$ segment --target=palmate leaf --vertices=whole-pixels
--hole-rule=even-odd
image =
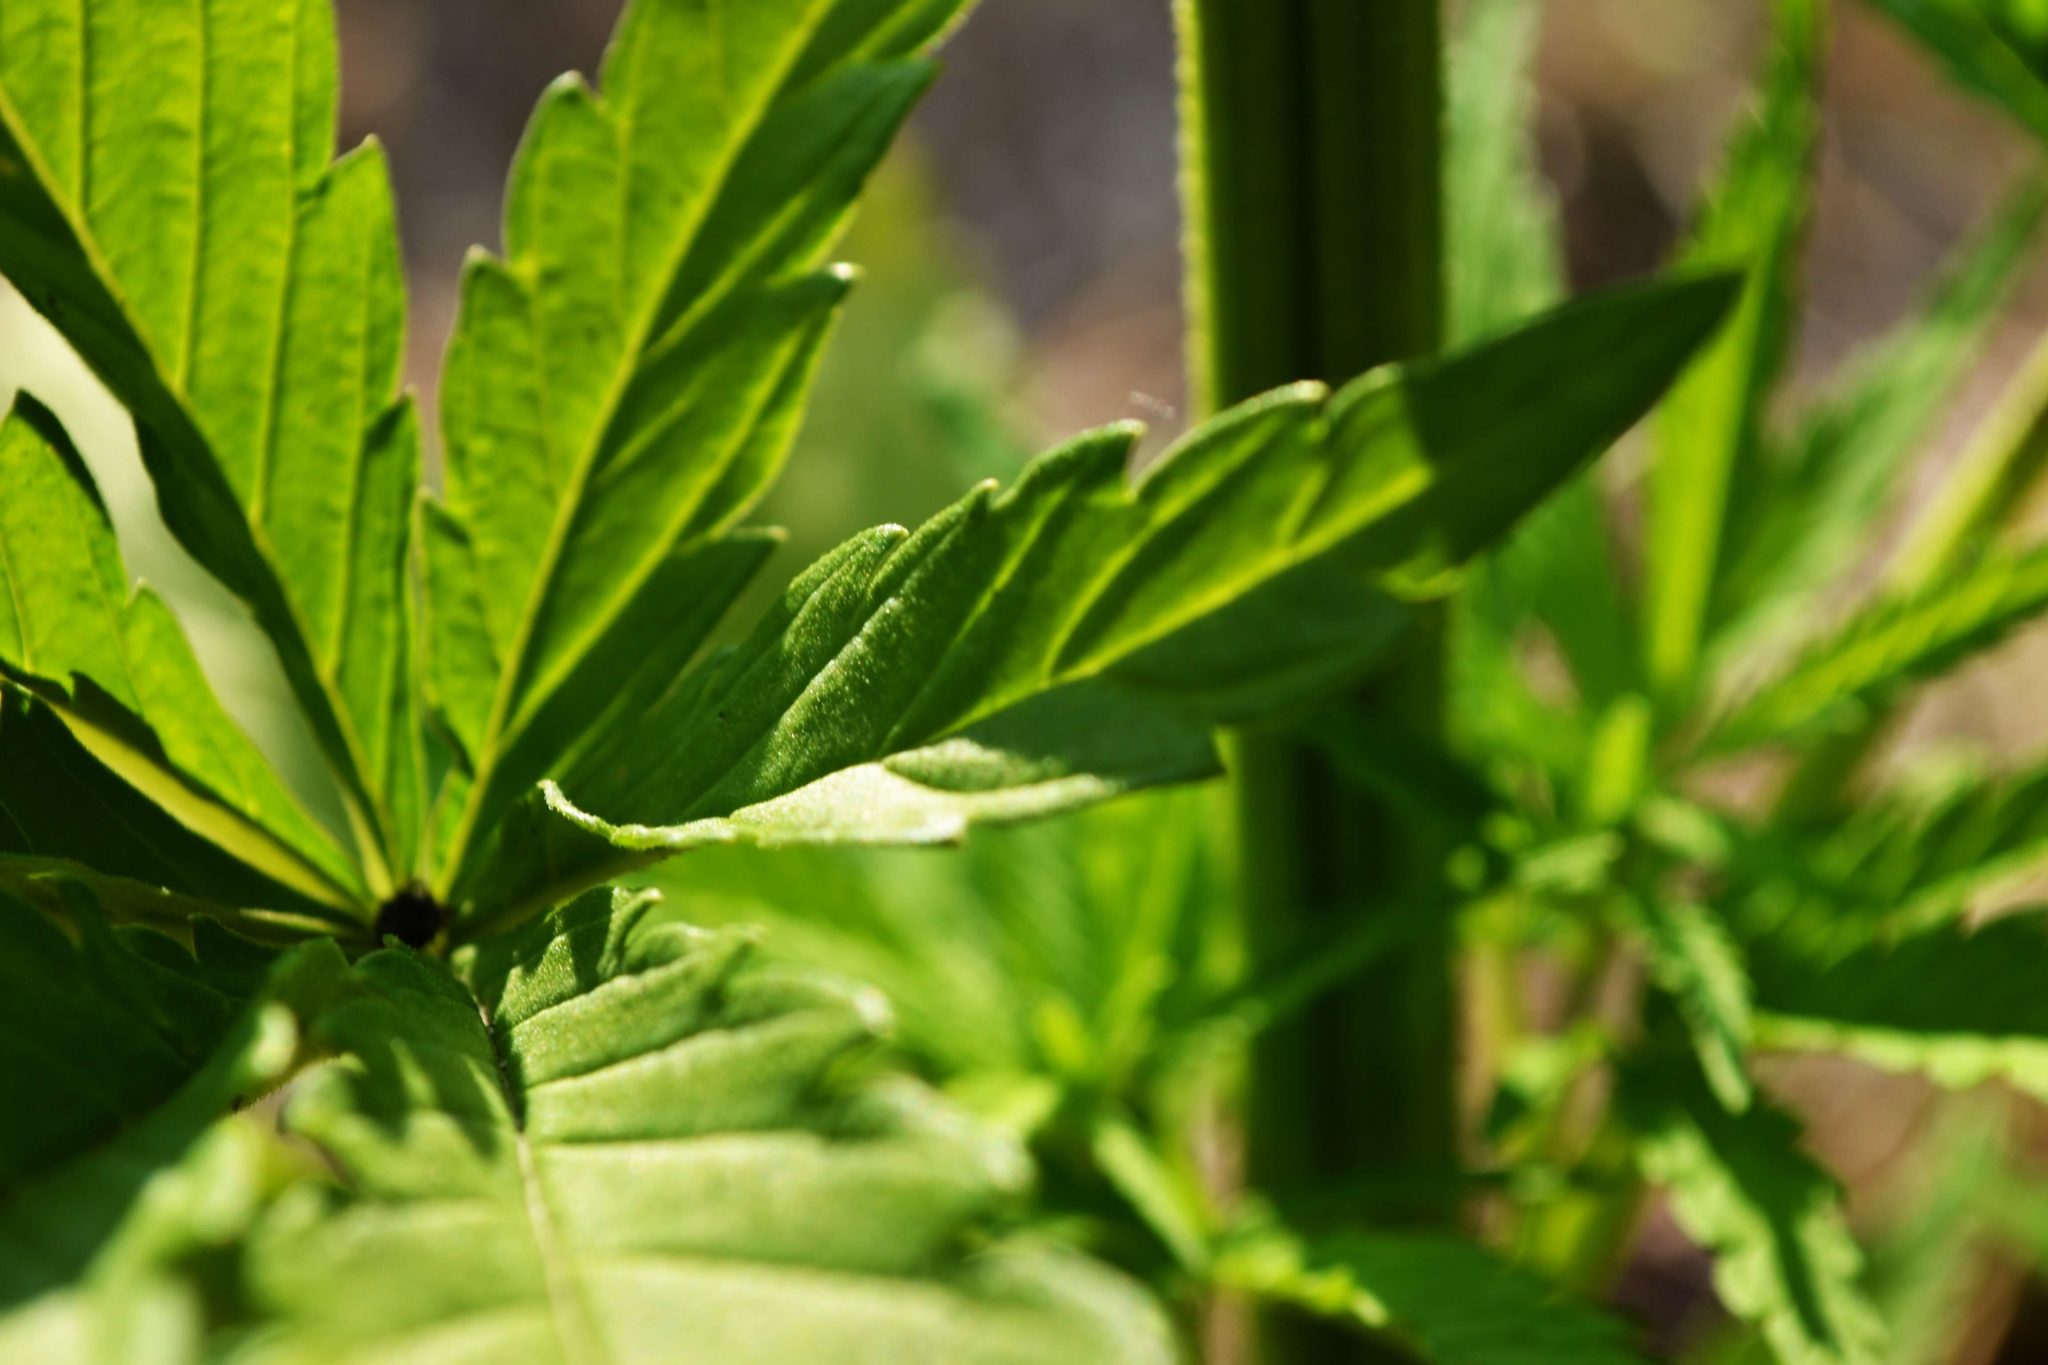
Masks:
[[[1859,1284],[1863,1256],[1845,1222],[1835,1184],[1798,1148],[1798,1124],[1789,1116],[1761,1099],[1738,1116],[1721,1106],[1690,1056],[1646,1060],[1624,1071],[1618,1097],[1622,1113],[1633,1131],[1636,1159],[1646,1178],[1669,1191],[1672,1212],[1687,1234],[1716,1257],[1714,1284],[1725,1308],[1756,1326],[1781,1365],[1876,1365],[1887,1358],[1881,1322]]]
[[[1888,1069],[1920,1071],[1945,1086],[1965,1087],[2000,1078],[2031,1094],[2048,1097],[2048,999],[2039,988],[2048,967],[2048,922],[2038,910],[2005,915],[1980,927],[1946,924],[1890,942],[1866,942],[1842,954],[1819,954],[1766,938],[1753,948],[1760,1038],[1766,1045],[1843,1052]]]
[[[1673,705],[1688,701],[1721,577],[1726,540],[1738,501],[1755,479],[1766,403],[1787,356],[1793,321],[1797,255],[1811,201],[1810,164],[1818,138],[1818,109],[1812,93],[1824,47],[1824,16],[1817,0],[1775,0],[1774,36],[1759,110],[1734,141],[1727,162],[1686,251],[1686,260],[1745,265],[1749,280],[1739,310],[1728,328],[1660,407],[1656,460],[1649,478],[1645,544],[1645,661],[1657,697]]]
[[[186,639],[164,602],[145,586],[131,591],[107,513],[82,462],[48,412],[23,396],[0,431],[0,626],[0,675],[33,692],[99,766],[109,769],[192,831],[288,890],[294,898],[343,909],[366,895],[353,862],[307,814],[216,700]],[[11,821],[48,822],[52,814],[30,795]],[[73,842],[89,845],[93,831]],[[87,856],[87,847],[63,850]]]
[[[1434,1365],[1631,1365],[1644,1359],[1630,1349],[1626,1325],[1570,1300],[1532,1276],[1502,1264],[1474,1245],[1449,1236],[1384,1233],[1342,1235],[1311,1243],[1265,1234],[1226,1251],[1215,1273],[1229,1287],[1351,1324],[1399,1343],[1418,1360]]]
[[[635,678],[667,681],[692,656],[758,556],[723,537],[773,480],[792,437],[814,360],[849,280],[844,271],[818,269],[866,178],[930,76],[917,54],[963,3],[885,4],[873,0],[636,0],[623,14],[596,91],[572,76],[554,85],[531,121],[508,190],[504,258],[472,257],[442,382],[448,493],[427,518],[429,687],[467,763],[442,799],[454,807],[441,884],[453,884],[507,805],[572,759],[572,741],[590,727],[590,700],[633,690]]]
[[[633,864],[709,842],[913,842],[954,838],[974,820],[1019,818],[1210,770],[1208,724],[1310,698],[1333,681],[1324,662],[1303,671],[1298,649],[1303,618],[1351,621],[1346,653],[1379,644],[1400,621],[1399,598],[1441,593],[1452,571],[1621,434],[1720,319],[1730,295],[1726,280],[1710,276],[1627,290],[1572,305],[1515,333],[1442,362],[1376,372],[1333,397],[1317,385],[1284,390],[1209,423],[1131,482],[1126,472],[1135,428],[1109,428],[1036,462],[1007,494],[984,487],[913,534],[890,527],[853,540],[807,572],[745,645],[687,671],[640,720],[547,789],[565,824],[533,814],[507,822],[479,880],[458,884],[456,898],[511,915]],[[1274,591],[1312,599],[1317,610],[1257,611]]]
[[[314,1024],[343,1060],[312,1077],[289,1102],[287,1125],[329,1152],[348,1188],[327,1198],[303,1189],[257,1228],[242,1266],[246,1306],[261,1324],[244,1354],[261,1361],[437,1360],[787,1362],[852,1359],[980,1362],[1163,1361],[1170,1355],[1163,1324],[1131,1287],[1059,1256],[974,1245],[971,1234],[1014,1195],[1022,1158],[907,1092],[872,1089],[850,1067],[877,1029],[874,999],[750,964],[746,935],[702,932],[664,919],[650,897],[598,892],[513,940],[458,954],[453,967],[397,949],[358,964],[354,991]]]
[[[377,883],[407,873],[418,800],[404,601],[407,526],[418,466],[416,420],[396,389],[405,327],[397,242],[382,155],[373,144],[329,166],[335,135],[335,41],[330,6],[310,0],[216,0],[169,6],[153,0],[7,0],[0,8],[0,270],[54,324],[133,415],[166,520],[188,551],[254,609],[360,823],[358,843]]]
[[[1794,740],[1830,729],[1850,729],[1915,684],[1947,671],[2002,642],[2013,631],[2048,608],[2048,546],[2021,551],[1989,553],[1972,566],[1920,591],[1869,605],[1771,679],[1762,683],[1713,722],[1703,743],[1704,753],[1725,753],[1760,744]]]

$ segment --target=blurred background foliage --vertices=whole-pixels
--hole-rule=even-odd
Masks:
[[[794,565],[865,524],[921,519],[978,477],[1008,477],[1031,451],[1083,426],[1135,416],[1169,439],[1183,410],[1172,32],[1166,0],[988,0],[947,51],[944,75],[841,254],[864,269],[798,451],[764,518],[789,528]],[[807,853],[767,859],[695,854],[664,878],[682,913],[705,921],[766,923],[775,948],[879,985],[896,1000],[902,1052],[977,1110],[1031,1137],[1070,1232],[1164,1279],[1193,1268],[1223,1215],[1202,1192],[1227,1185],[1235,1158],[1227,1126],[1210,1120],[1244,1038],[1383,946],[1369,941],[1323,944],[1280,980],[1250,981],[1227,913],[1231,854],[1216,791],[1141,799],[1059,824],[977,838],[965,853]],[[1990,1086],[1939,1106],[1932,1086],[1830,1057],[1766,1060],[1764,1076],[1809,1122],[1809,1143],[1844,1180],[1901,1362],[2048,1360],[2048,1129],[2036,1109]],[[1957,246],[1971,238],[2042,154],[2021,129],[1956,91],[1894,26],[1859,5],[1841,5],[1833,35],[1791,390],[1796,396],[1914,308]],[[1533,103],[1541,165],[1563,223],[1564,273],[1574,289],[1644,273],[1672,256],[1756,69],[1768,15],[1760,0],[1552,0],[1544,7]],[[450,323],[462,252],[496,233],[498,187],[535,93],[561,68],[591,68],[617,8],[610,0],[342,0],[345,138],[376,132],[391,147],[415,295],[412,374],[426,385]],[[0,301],[0,390],[27,384],[56,407],[104,477],[134,565],[182,605],[224,693],[273,749],[294,751],[282,684],[227,600],[158,531],[124,422],[34,317],[12,297]],[[2020,636],[1917,704],[1897,750],[1950,756],[1915,773],[2009,769],[2042,748],[2048,637]],[[1656,1211],[1636,1236],[1614,1293],[1661,1350],[1715,1363],[1760,1359],[1715,1309],[1706,1259]],[[1915,487],[1930,488],[2048,327],[2048,276],[2030,267],[1916,457]],[[1540,1097],[1576,1045],[1564,1034],[1467,1087],[1511,1150],[1518,1076]],[[2048,5],[1986,3],[2019,49],[2048,59]],[[1607,480],[1625,510],[1642,467],[1624,450]]]

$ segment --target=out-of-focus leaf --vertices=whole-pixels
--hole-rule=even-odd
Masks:
[[[293,1011],[269,998],[271,992],[311,995],[344,969],[331,944],[309,946],[282,960],[201,920],[192,926],[198,956],[153,931],[106,929],[89,901],[72,906],[65,920],[80,933],[74,945],[29,907],[0,895],[0,1098],[10,1118],[0,1133],[0,1356],[53,1364],[196,1359],[204,1320],[195,1290],[164,1273],[170,1260],[188,1252],[227,1244],[247,1226],[260,1195],[255,1127],[225,1120],[232,1106],[278,1081],[297,1054]]]
[[[1999,107],[2035,136],[2048,140],[2048,40],[2048,20],[2030,0],[1870,0],[1878,9],[1892,17],[1940,59],[1955,83]]]
[[[1398,1343],[1419,1360],[1439,1365],[1639,1365],[1625,1325],[1569,1298],[1525,1273],[1499,1263],[1478,1247],[1449,1236],[1383,1233],[1342,1235],[1308,1243],[1264,1233],[1226,1250],[1214,1273],[1226,1286],[1346,1323]]]
[[[400,949],[373,954],[356,966],[354,990],[315,1020],[314,1035],[341,1056],[293,1095],[286,1123],[330,1154],[347,1188],[283,1201],[255,1232],[242,1267],[246,1306],[263,1324],[266,1360],[502,1359],[535,1362],[674,1358],[678,1350],[733,1364],[855,1359],[1067,1364],[1076,1360],[1167,1361],[1165,1324],[1131,1285],[1070,1258],[997,1246],[969,1254],[973,1234],[1014,1197],[1025,1172],[1020,1154],[907,1089],[860,1084],[854,1062],[876,1037],[879,1000],[750,963],[749,938],[666,922],[648,897],[598,892],[514,938],[460,954],[454,968]]]
[[[1714,911],[1695,903],[1652,900],[1638,904],[1633,918],[1646,943],[1651,973],[1659,986],[1672,995],[1692,1037],[1702,1072],[1718,1101],[1731,1112],[1741,1113],[1749,1104],[1754,1093],[1745,1062],[1751,1039],[1751,984],[1742,951]]]
[[[1799,1127],[1791,1117],[1760,1099],[1739,1115],[1723,1108],[1690,1058],[1670,1058],[1625,1069],[1618,1098],[1635,1136],[1636,1158],[1646,1178],[1669,1191],[1673,1214],[1687,1234],[1716,1257],[1714,1286],[1729,1312],[1756,1326],[1783,1365],[1878,1365],[1888,1359],[1880,1319],[1860,1286],[1863,1256],[1846,1224],[1834,1182],[1799,1149]]]
[[[1892,925],[1916,925],[1960,915],[1975,894],[2027,872],[2048,858],[2048,769],[2037,768],[2002,780],[1973,782],[1932,803],[1899,796],[1859,808],[1833,832],[1811,861],[1818,873],[1839,889],[1841,903],[1870,908]]]
[[[1761,471],[1765,490],[1746,504],[1749,514],[1731,525],[1730,553],[1713,650],[1728,664],[1741,664],[1772,643],[1798,637],[1832,585],[1868,551],[1877,518],[1898,492],[1898,475],[1987,339],[1992,323],[2039,238],[2048,186],[2031,182],[2015,194],[1952,265],[1924,309],[1856,362],[1850,376],[1809,413]]]
[[[1758,745],[1812,737],[1817,732],[1849,730],[1920,682],[1948,671],[2002,642],[2011,632],[2048,608],[2048,545],[2022,552],[1994,554],[1920,592],[1870,604],[1727,710],[1710,728],[1702,748],[1709,753],[1727,753]]]
[[[1752,949],[1761,1041],[1770,1045],[1845,1053],[1888,1069],[1920,1071],[1943,1085],[1961,1088],[2000,1078],[2031,1094],[2048,1098],[2048,995],[2039,988],[2048,970],[2048,917],[2038,910],[2003,916],[1981,927],[1947,924],[1892,942],[1867,942],[1837,955],[1819,957],[1764,939]]]
[[[1913,520],[1887,568],[1887,581],[1894,589],[1910,589],[1930,582],[1981,555],[2020,523],[2048,461],[2048,341],[2034,351],[1974,433],[1961,456]]]
[[[1530,71],[1544,13],[1540,0],[1476,0],[1461,7],[1448,63],[1445,164],[1446,230],[1445,266],[1448,286],[1447,340],[1454,346],[1472,342],[1552,307],[1563,294],[1563,255],[1557,206],[1536,165],[1534,141],[1535,88]]]
[[[1655,695],[1673,711],[1688,702],[1697,687],[1699,656],[1720,590],[1730,523],[1743,515],[1739,502],[1758,477],[1765,406],[1785,362],[1794,323],[1797,256],[1811,202],[1810,164],[1818,135],[1819,113],[1813,90],[1824,48],[1825,19],[1817,0],[1777,0],[1761,109],[1737,136],[1684,255],[1691,262],[1744,265],[1749,279],[1735,318],[1661,405],[1646,511],[1646,664]]]

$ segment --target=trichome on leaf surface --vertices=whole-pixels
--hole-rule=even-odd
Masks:
[[[1761,420],[1785,338],[1821,19],[1818,0],[1783,0],[1773,73],[1684,264],[1654,281],[1557,303],[1549,225],[1523,162],[1521,0],[1488,0],[1464,16],[1445,148],[1434,125],[1369,130],[1447,168],[1450,349],[1229,406],[1135,469],[1133,425],[1087,433],[923,523],[861,532],[795,575],[749,628],[724,620],[779,544],[747,519],[782,467],[852,274],[831,252],[968,0],[631,0],[597,74],[549,87],[510,170],[500,254],[472,254],[438,385],[438,471],[402,371],[406,301],[384,155],[373,141],[334,159],[337,38],[325,0],[0,0],[0,270],[130,416],[165,525],[268,640],[319,764],[287,780],[216,694],[175,610],[132,577],[95,475],[46,401],[20,393],[0,435],[0,1356],[27,1360],[1164,1361],[1185,1354],[1204,1303],[1246,1294],[1442,1361],[1629,1360],[1626,1328],[1552,1294],[1545,1275],[1590,1290],[1638,1178],[1671,1186],[1679,1219],[1724,1264],[1723,1300],[1787,1361],[1876,1359],[1878,1330],[1827,1186],[1748,1075],[1748,1050],[1777,1036],[1970,1073],[2024,1073],[2028,1029],[1982,998],[1905,1011],[1883,985],[1907,964],[1960,974],[1988,942],[1953,919],[1985,867],[2008,867],[2029,825],[1977,790],[1930,816],[1850,793],[1887,705],[2048,602],[2037,552],[1964,557],[1964,532],[1924,541],[1900,590],[1824,638],[1786,640],[1779,668],[1729,701],[1723,673],[1782,633],[1861,528],[1778,553],[1788,525],[1874,500],[1921,410],[1898,393],[1952,373],[2040,215],[2023,196],[1918,325],[1807,426],[1782,439]],[[1339,770],[1441,828],[1487,954],[1552,934],[1587,980],[1641,956],[1644,1029],[1501,1039],[1499,1150],[1562,1193],[1517,1205],[1491,1255],[1452,1228],[1287,1220],[1344,1200],[1213,1189],[1185,1158],[1192,1122],[1154,1084],[1298,1011],[1410,931],[1383,913],[1302,948],[1301,970],[1205,971],[1185,905],[1106,931],[1144,876],[1138,845],[1088,852],[1114,812],[1046,836],[1077,882],[1064,928],[1044,891],[974,880],[1024,844],[999,838],[960,856],[958,913],[907,968],[886,942],[913,915],[886,865],[820,849],[938,843],[1220,773],[1220,729],[1311,733]],[[1033,1003],[1034,1055],[947,1030],[944,938],[1065,931],[1111,954],[1064,1025]],[[1618,596],[1589,465],[1663,401],[1641,602]],[[1797,807],[1763,826],[1687,794],[1694,765],[1762,744],[1805,747]],[[1443,736],[1390,734],[1342,695],[1449,637],[1451,726]],[[1553,632],[1572,671],[1569,703],[1533,694],[1516,652],[1532,630]],[[834,931],[778,952],[719,920],[731,907]],[[893,1051],[883,997],[840,977],[891,976],[909,1022]],[[1619,1082],[1590,1132],[1579,1082],[1602,1067]],[[672,897],[613,885],[663,862]],[[1167,862],[1213,854],[1201,835],[1162,849]],[[1982,498],[1943,524],[1982,529]]]

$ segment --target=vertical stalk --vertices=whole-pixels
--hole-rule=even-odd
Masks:
[[[1211,410],[1305,377],[1340,382],[1376,365],[1427,353],[1439,345],[1444,309],[1441,163],[1442,61],[1439,0],[1176,0],[1181,36],[1190,359],[1195,404]],[[1346,915],[1426,915],[1405,950],[1258,1045],[1247,1112],[1247,1172],[1256,1187],[1275,1192],[1344,1184],[1400,1189],[1405,1179],[1433,1187],[1455,1162],[1453,1008],[1448,927],[1438,888],[1444,843],[1428,821],[1350,789],[1316,753],[1288,740],[1242,737],[1233,746],[1250,944],[1263,960],[1281,959],[1333,933]],[[1442,623],[1430,620],[1399,664],[1350,701],[1423,737],[1441,730]],[[1271,1363],[1376,1359],[1357,1338],[1303,1324],[1261,1323],[1261,1357]]]

